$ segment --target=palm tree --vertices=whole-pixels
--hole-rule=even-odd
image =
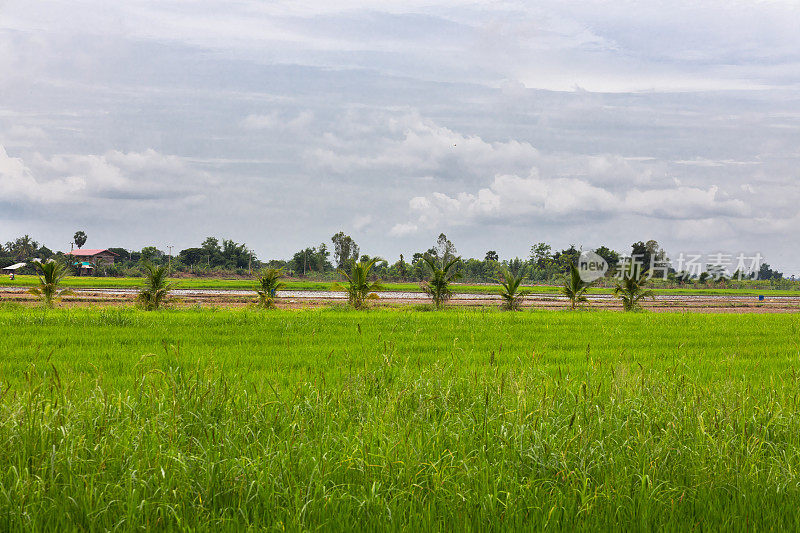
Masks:
[[[85,232],[81,230],[79,231],[78,231],[74,234],[73,241],[78,248],[80,249],[85,244],[87,240],[87,236]]]
[[[38,243],[31,238],[27,233],[23,237],[19,237],[12,243],[10,243],[9,250],[13,252],[17,261],[23,261],[29,259],[36,251],[38,247]]]
[[[570,301],[572,310],[576,309],[576,305],[582,302],[586,302],[587,298],[585,294],[590,284],[583,281],[580,276],[580,272],[574,264],[570,264],[570,273],[564,277],[564,285],[562,288],[562,292]]]
[[[426,254],[423,259],[431,272],[431,279],[421,282],[421,288],[427,295],[431,297],[436,308],[440,308],[452,297],[452,291],[450,288],[450,284],[461,277],[461,273],[453,269],[460,260],[460,258],[453,258],[446,262],[443,259],[439,264],[431,255]]]
[[[146,260],[143,264],[145,268],[145,277],[144,284],[138,295],[138,300],[146,310],[156,310],[164,303],[169,293],[174,287],[174,283],[167,281],[167,269],[166,265],[157,266]]]
[[[617,283],[613,291],[615,296],[619,297],[622,301],[624,311],[631,311],[640,309],[640,301],[646,298],[655,298],[653,291],[646,288],[648,280],[644,272],[632,266],[622,271],[622,277]]]
[[[282,288],[284,284],[279,281],[284,275],[283,268],[267,268],[258,273],[256,277],[256,291],[258,294],[260,306],[266,308],[274,308],[277,297],[277,291]]]
[[[58,286],[61,280],[69,274],[69,268],[63,263],[51,260],[43,263],[38,261],[34,263],[39,279],[39,286],[35,288],[30,289],[30,293],[40,297],[46,307],[52,308],[55,300],[65,295],[71,294],[70,290],[58,290]]]
[[[503,300],[502,308],[506,310],[519,310],[525,297],[531,291],[520,291],[519,288],[523,280],[526,268],[521,269],[515,276],[509,269],[505,268],[501,271],[497,281],[501,286],[499,294]]]
[[[349,271],[341,268],[339,271],[345,279],[347,283],[345,289],[348,295],[348,303],[357,309],[362,308],[373,292],[381,289],[380,280],[370,282],[369,280],[372,268],[378,262],[383,260],[378,257],[366,260],[362,259],[358,263],[351,259]]]

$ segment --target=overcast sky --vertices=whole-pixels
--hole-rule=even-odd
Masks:
[[[491,248],[503,257],[525,256],[537,241],[590,248],[605,245],[627,253],[633,241],[655,239],[669,252],[759,252],[785,273],[800,274],[800,9],[797,2],[759,1],[570,2],[434,1],[214,1],[0,0],[0,242],[27,233],[54,249],[68,249],[74,230],[86,230],[89,247],[197,246],[209,234],[245,242],[262,258],[286,258],[302,247],[327,241],[340,229],[353,236],[364,252],[391,259],[429,248],[444,231],[463,255],[481,257]]]

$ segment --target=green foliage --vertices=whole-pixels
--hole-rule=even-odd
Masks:
[[[14,262],[18,262],[27,261],[34,257],[39,256],[40,258],[42,254],[36,253],[40,250],[39,243],[26,234],[12,241],[6,243],[4,253],[8,254]]]
[[[454,269],[460,260],[457,256],[447,260],[443,259],[439,260],[426,253],[422,258],[429,271],[430,275],[429,279],[421,283],[421,288],[432,300],[434,305],[437,309],[442,307],[452,296],[451,283],[461,277],[461,273]],[[447,257],[446,252],[441,255]]]
[[[156,315],[133,309],[83,309],[55,310],[1,308],[0,353],[18,356],[0,358],[0,443],[0,531],[608,531],[793,531],[798,529],[800,434],[797,399],[800,376],[796,371],[797,317],[790,314],[741,315],[533,312],[385,310],[366,314],[348,310],[261,313],[248,310],[176,311]]]
[[[143,264],[144,268],[144,283],[138,295],[138,300],[144,309],[149,310],[156,310],[164,304],[170,292],[174,287],[174,283],[167,280],[167,265],[155,265],[148,261]]]
[[[277,296],[277,291],[281,289],[283,284],[280,280],[284,275],[283,268],[267,268],[258,273],[256,277],[256,290],[259,300],[259,305],[264,308],[270,308],[274,307]]]
[[[37,271],[39,283],[38,287],[31,288],[29,292],[39,297],[47,308],[53,308],[54,302],[61,297],[72,293],[67,289],[58,290],[58,288],[63,278],[69,274],[69,267],[59,261],[52,260],[44,262],[35,262],[34,264]]]
[[[608,270],[606,275],[610,275],[615,272],[620,260],[620,254],[613,250],[605,246],[601,246],[594,250],[594,252],[605,260],[608,265]]]
[[[371,272],[375,264],[383,259],[376,257],[370,259],[357,262],[351,260],[349,270],[340,269],[340,274],[344,277],[346,282],[345,289],[347,293],[349,304],[356,309],[362,309],[369,298],[370,294],[381,289],[380,280],[370,281]]]
[[[242,271],[249,268],[258,268],[259,264],[255,254],[245,244],[241,244],[229,239],[222,239],[222,245],[216,237],[207,237],[199,248],[190,248],[180,251],[178,256],[184,264],[194,267],[210,269],[224,269],[238,271]]]
[[[649,281],[645,272],[633,264],[622,272],[622,278],[617,282],[613,292],[622,302],[624,311],[634,311],[641,309],[641,301],[646,298],[655,299],[655,293],[646,287]]]
[[[342,231],[340,231],[332,236],[331,240],[334,246],[334,259],[338,270],[346,270],[351,262],[359,259],[360,249],[353,239]]]
[[[289,263],[289,267],[296,276],[304,276],[311,272],[322,273],[333,269],[328,259],[330,254],[325,243],[321,243],[316,247],[308,247],[295,253]]]
[[[164,252],[153,246],[147,246],[142,249],[140,253],[141,263],[157,263],[161,261],[165,254]]]
[[[585,283],[581,278],[578,268],[573,264],[571,264],[569,273],[564,278],[564,284],[562,288],[562,292],[570,301],[572,310],[576,309],[576,305],[587,301],[586,292],[590,284]]]
[[[506,310],[519,310],[525,297],[530,291],[519,289],[526,273],[524,268],[520,269],[515,275],[507,268],[501,270],[497,280],[501,287],[499,293],[503,301],[502,308]]]

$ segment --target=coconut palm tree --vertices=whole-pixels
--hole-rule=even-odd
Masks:
[[[47,308],[53,308],[54,301],[65,295],[71,294],[71,291],[65,289],[59,290],[58,286],[62,279],[69,274],[69,267],[61,262],[52,260],[45,262],[34,262],[35,267],[39,278],[39,286],[34,288],[30,289],[30,293],[40,297]]]
[[[423,259],[427,267],[430,269],[431,275],[430,279],[421,283],[421,288],[427,295],[431,297],[436,308],[441,308],[452,296],[452,291],[449,284],[461,277],[461,273],[455,270],[455,266],[460,260],[460,258],[453,258],[447,261],[443,260],[439,262],[429,255],[425,254]]]
[[[579,269],[573,264],[571,264],[569,274],[565,275],[564,281],[564,285],[562,288],[562,292],[570,301],[572,310],[576,309],[576,305],[579,303],[586,302],[587,298],[585,294],[590,284],[585,282],[581,279]]]
[[[525,297],[530,291],[519,289],[524,277],[526,269],[520,269],[515,276],[509,269],[505,268],[500,271],[497,281],[500,285],[500,295],[503,301],[502,308],[506,310],[519,310]]]
[[[169,293],[174,287],[174,283],[167,281],[167,269],[166,265],[157,266],[147,260],[143,264],[145,268],[145,277],[143,286],[139,293],[138,300],[146,310],[156,310],[164,303]]]
[[[256,289],[259,299],[259,306],[266,308],[274,308],[277,297],[277,291],[285,285],[279,281],[284,275],[283,268],[268,268],[259,272],[256,277]]]
[[[646,298],[655,299],[653,291],[646,288],[648,281],[646,274],[639,269],[632,267],[622,271],[622,277],[617,283],[613,291],[615,296],[619,297],[622,301],[624,311],[632,311],[640,309],[640,301]]]
[[[363,307],[367,300],[371,298],[374,292],[381,289],[380,280],[369,281],[372,269],[376,263],[383,260],[377,256],[375,258],[363,259],[358,262],[351,260],[349,266],[349,272],[344,269],[340,269],[339,271],[347,283],[345,289],[348,295],[348,303],[358,310]]]

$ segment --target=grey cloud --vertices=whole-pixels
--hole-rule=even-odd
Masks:
[[[784,244],[795,237],[799,197],[800,96],[798,10],[790,2],[744,3],[681,0],[668,3],[432,1],[254,2],[178,1],[42,3],[7,1],[0,24],[0,125],[1,231],[39,232],[38,240],[63,242],[63,229],[79,224],[110,245],[123,241],[139,247],[155,237],[188,247],[214,232],[246,241],[263,257],[284,257],[341,229],[352,232],[365,251],[391,257],[426,247],[445,228],[464,253],[482,254],[488,245],[506,255],[524,255],[532,241],[547,240],[559,246],[578,241],[626,248],[632,241],[653,236],[670,248],[758,248],[783,270],[799,272],[800,254]],[[78,199],[91,204],[92,218],[62,206]],[[140,229],[132,230],[125,218],[142,220]]]

